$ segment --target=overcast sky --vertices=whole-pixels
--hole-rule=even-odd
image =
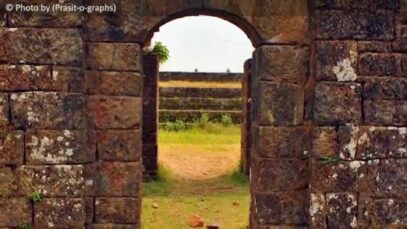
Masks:
[[[197,68],[201,72],[225,72],[228,68],[233,72],[242,72],[244,62],[252,56],[253,47],[250,41],[243,31],[236,26],[224,20],[218,18],[206,16],[196,16],[192,17],[186,17],[172,21],[160,27],[160,31],[155,33],[152,45],[156,41],[160,41],[168,47],[171,56],[168,62],[160,66],[160,71],[193,71]]]

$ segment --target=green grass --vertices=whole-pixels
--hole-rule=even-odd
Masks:
[[[240,144],[240,125],[236,125],[225,127],[219,124],[213,124],[205,129],[195,128],[189,129],[182,131],[174,131],[160,130],[159,135],[159,144],[189,144],[210,145],[233,144]]]

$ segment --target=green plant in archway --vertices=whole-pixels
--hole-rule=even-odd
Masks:
[[[162,64],[168,61],[170,57],[169,51],[167,47],[160,42],[156,42],[151,52],[157,54],[159,58],[160,63]]]

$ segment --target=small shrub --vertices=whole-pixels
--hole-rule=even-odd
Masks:
[[[228,127],[232,125],[233,123],[232,117],[231,116],[227,114],[223,114],[221,118],[221,124],[226,127]]]
[[[28,223],[24,223],[26,224],[22,224],[20,228],[23,229],[32,229],[32,225]]]
[[[178,119],[174,122],[168,122],[164,123],[163,128],[166,131],[176,131],[174,132],[182,131],[187,129],[187,126],[185,122],[181,119]]]
[[[35,203],[37,203],[41,201],[42,197],[41,193],[39,191],[35,191],[30,194],[30,199]]]
[[[203,129],[207,129],[209,123],[210,123],[209,119],[209,115],[205,113],[204,113],[202,114],[201,114],[200,118],[197,120],[195,122],[198,128]]]
[[[160,63],[162,64],[168,61],[170,57],[169,51],[167,47],[160,42],[156,42],[151,52],[157,54],[159,58]]]

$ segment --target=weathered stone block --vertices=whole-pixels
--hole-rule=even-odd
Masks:
[[[361,122],[361,105],[361,88],[360,84],[350,83],[318,83],[315,88],[314,116],[314,120],[318,123],[323,124],[334,124],[357,123]]]
[[[132,196],[134,197],[139,196],[139,192],[141,187],[142,168],[139,162],[129,162],[125,163],[119,162],[102,162],[100,163],[90,164],[86,166],[86,182],[88,186],[87,194],[93,194],[99,196],[125,196],[129,197]]]
[[[359,215],[358,220],[358,226],[365,228],[371,227],[392,228],[404,228],[407,224],[407,203],[405,199],[395,198],[376,198],[363,195],[359,197],[358,204]]]
[[[25,132],[16,130],[14,131],[0,131],[0,164],[14,165],[18,165],[23,163],[24,153],[24,133]]]
[[[252,209],[256,209],[256,214],[254,220],[260,224],[303,224],[307,223],[308,199],[309,193],[306,191],[295,191],[293,192],[279,192],[267,194],[261,193],[253,193]]]
[[[11,63],[25,63],[48,64],[73,65],[78,65],[82,64],[84,54],[83,49],[83,44],[81,35],[79,29],[54,29],[20,28],[8,29],[0,28],[0,32],[5,50],[5,56],[0,57],[0,60],[8,61]],[[15,45],[17,44],[26,44],[24,45]]]
[[[367,100],[363,102],[364,112],[364,121],[366,124],[377,125],[392,125],[403,126],[407,125],[407,101],[397,101],[381,100],[377,100],[371,101]]]
[[[348,10],[353,9],[370,9],[377,10],[379,9],[394,10],[398,9],[400,6],[400,4],[398,0],[360,0],[356,1],[350,0],[319,0],[315,1],[316,5],[314,6],[332,9],[344,9]]]
[[[255,66],[255,71],[254,75],[256,78],[256,80],[269,80],[274,82],[285,83],[304,84],[307,78],[308,68],[309,50],[306,48],[295,46],[262,46],[257,48],[254,55],[256,59]]]
[[[85,204],[84,199],[76,198],[45,198],[38,203],[34,205],[34,211],[35,213],[34,218],[35,224],[33,225],[37,228],[83,228],[85,223],[86,218],[85,209]]]
[[[317,158],[328,157],[337,156],[338,152],[338,139],[337,132],[335,127],[316,127],[313,131],[312,149],[313,157]]]
[[[400,196],[404,197],[406,195],[407,185],[407,176],[404,174],[407,174],[407,159],[403,158],[404,159],[398,159],[374,160],[368,161],[368,178],[369,192],[378,197],[389,196]]]
[[[85,202],[85,207],[86,219],[86,223],[89,224],[93,223],[95,209],[95,198],[93,197],[86,197]]]
[[[84,96],[79,94],[64,94],[53,92],[27,92],[25,93],[15,93],[11,94],[11,111],[14,124],[19,127],[44,129],[48,128],[65,129],[81,129],[85,127],[86,123],[85,113],[84,111],[85,105]]]
[[[139,223],[139,216],[141,207],[141,203],[140,199],[136,198],[96,198],[95,207],[95,221],[98,223]]]
[[[31,205],[29,201],[25,198],[0,198],[0,226],[4,226],[5,228],[10,227],[19,227],[23,224],[32,222],[31,218],[32,214]]]
[[[353,41],[320,41],[316,43],[316,72],[315,74],[318,81],[326,80],[335,81],[355,81],[357,78],[356,70],[357,62],[357,43]]]
[[[393,50],[402,52],[406,52],[407,50],[407,26],[405,25],[399,25],[397,29],[397,38],[393,43]]]
[[[304,92],[301,86],[290,84],[283,84],[267,82],[261,82],[254,98],[260,98],[254,100],[255,104],[254,105],[255,110],[254,115],[254,120],[258,122],[261,125],[298,125],[302,123],[304,110]]]
[[[14,193],[17,187],[16,186],[15,179],[16,179],[14,174],[10,167],[0,167],[0,198],[4,197],[7,198]],[[0,224],[1,226],[1,222]]]
[[[113,161],[137,161],[141,160],[141,135],[140,131],[134,130],[109,130],[105,131],[98,131],[98,150],[100,160]]]
[[[53,86],[53,90],[61,91],[65,92],[82,93],[85,91],[84,88],[84,74],[82,69],[80,68],[75,67],[53,66],[52,73]]]
[[[103,72],[95,71],[87,71],[86,76],[86,85],[88,93],[94,94],[117,95],[142,96],[143,79],[139,73],[129,72],[113,72],[101,71]]]
[[[96,156],[96,135],[93,131],[85,132],[87,131],[64,130],[63,131],[57,130],[28,130],[26,133],[26,146],[27,164],[66,164],[75,163],[75,164],[91,162],[95,160]]]
[[[359,41],[358,44],[358,51],[362,53],[365,52],[374,52],[378,53],[385,52],[390,52],[391,50],[391,44],[390,42],[374,41]]]
[[[400,64],[400,57],[396,55],[388,54],[366,53],[360,55],[359,59],[358,70],[358,74],[363,75],[373,75],[378,76],[387,75],[391,76],[398,75],[401,69]]]
[[[346,39],[344,38],[352,39],[375,40],[379,39],[382,40],[390,40],[394,38],[394,33],[395,29],[394,22],[394,17],[392,14],[383,12],[376,12],[372,13],[364,11],[351,11],[353,12],[334,10],[322,10],[316,12],[316,28],[317,26],[316,33],[317,38],[326,39]]]
[[[310,221],[310,227],[315,228],[327,229],[328,227],[327,223],[326,222],[326,216],[327,208],[326,204],[325,195],[320,193],[311,193],[310,196],[310,207],[309,211]]]
[[[140,127],[142,105],[141,98],[137,97],[113,96],[90,96],[87,107],[88,111],[88,115],[92,124],[99,129],[123,129],[136,128]]]
[[[308,186],[308,176],[309,178],[308,169],[308,160],[288,159],[275,159],[275,160],[256,158],[252,157],[252,163],[253,163],[251,171],[251,184],[253,189],[260,192],[281,191],[290,191],[302,189],[306,189]]]
[[[46,13],[42,11],[43,12],[32,12],[14,11],[8,14],[9,27],[49,27],[53,28],[58,27],[77,27],[81,26],[84,16],[84,12],[78,11],[74,11],[64,12],[62,11]],[[34,4],[32,5],[42,4],[45,6],[53,7],[50,2],[44,1],[34,1],[25,0],[21,1],[18,1],[18,3],[26,5]],[[74,5],[79,6],[83,5],[83,0],[69,0],[62,2],[58,2],[58,5],[63,6],[67,6]]]
[[[358,209],[357,202],[357,198],[355,194],[345,193],[330,193],[326,195],[326,199],[327,207],[330,210],[327,214],[327,222],[329,226],[333,228],[357,228],[358,224],[357,219],[357,213]]]
[[[399,78],[393,77],[389,78],[379,77],[362,77],[363,87],[363,99],[371,99],[392,100],[407,100],[407,78]]]
[[[44,197],[63,197],[67,196],[74,197],[82,196],[84,193],[83,165],[56,165],[54,166],[22,166],[17,168],[16,175],[19,177],[18,182],[18,192],[24,195],[28,195],[35,191],[40,191]]]
[[[331,162],[321,159],[316,159],[313,163],[312,169],[311,186],[312,192],[322,193],[331,192],[344,192],[349,191],[364,190],[367,188],[366,185],[367,170],[364,161],[360,161],[344,162],[340,161],[336,162],[335,161]]]
[[[88,49],[87,62],[88,68],[98,70],[109,70],[132,71],[139,71],[141,67],[140,62],[140,48],[138,44],[134,43],[88,43]]]
[[[8,125],[9,123],[8,117],[9,109],[8,95],[6,94],[0,94],[0,127],[4,127]]]
[[[311,134],[311,129],[306,127],[259,127],[254,130],[255,136],[253,145],[254,147],[254,153],[260,157],[275,158],[298,158],[303,159],[307,158],[311,150],[311,141],[309,141]]]

